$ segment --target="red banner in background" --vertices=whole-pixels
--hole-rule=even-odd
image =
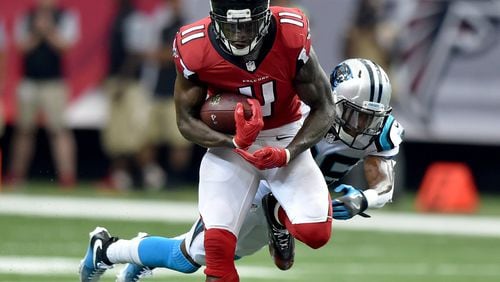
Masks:
[[[71,90],[71,101],[76,98],[86,90],[99,84],[106,74],[107,70],[107,57],[108,33],[117,0],[60,0],[59,5],[77,12],[79,19],[80,27],[78,43],[70,50],[65,59],[65,67]],[[7,41],[6,83],[2,98],[7,121],[11,121],[16,112],[16,106],[15,91],[21,76],[21,61],[14,44],[14,30],[16,20],[35,4],[36,0],[18,0],[14,1],[0,1],[0,19],[4,24],[6,29]],[[140,0],[136,2],[138,8],[145,11],[150,11],[160,0]]]

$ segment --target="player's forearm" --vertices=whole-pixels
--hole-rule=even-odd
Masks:
[[[290,152],[291,159],[294,159],[294,157],[315,145],[317,143],[322,139],[330,127],[330,119],[328,111],[325,106],[324,108],[317,109],[315,110],[311,110],[302,127],[290,144],[286,147]]]
[[[369,208],[378,208],[383,207],[386,203],[391,201],[394,189],[394,167],[396,162],[393,160],[380,157],[370,157],[365,160],[364,169],[366,178],[369,188],[363,192],[367,199]]]
[[[294,84],[298,95],[302,101],[310,107],[310,112],[302,127],[296,136],[292,141],[287,148],[290,152],[291,159],[306,150],[310,148],[322,139],[330,127],[335,114],[334,105],[329,82],[327,77],[320,65],[317,57],[313,48],[310,49],[310,57],[306,64],[300,69],[295,79]]]
[[[188,140],[203,147],[209,148],[214,147],[227,147],[234,148],[231,136],[220,133],[211,129],[199,119],[199,111],[205,100],[207,91],[204,87],[192,82],[185,78],[182,73],[177,72],[175,84],[174,96],[176,113],[176,117],[178,128],[181,134]]]
[[[182,118],[178,118],[178,122],[177,122],[180,133],[188,140],[196,144],[206,148],[218,147],[222,147],[235,148],[232,140],[232,136],[217,132],[211,129],[205,124],[200,120],[192,116]]]

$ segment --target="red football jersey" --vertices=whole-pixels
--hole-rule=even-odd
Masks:
[[[258,99],[262,107],[264,118],[264,130],[278,127],[301,118],[300,101],[293,86],[293,81],[299,68],[308,61],[311,43],[309,31],[308,20],[301,10],[294,8],[271,7],[272,17],[268,35],[264,38],[258,57],[252,60],[230,55],[220,47],[216,39],[216,34],[211,26],[211,19],[207,17],[196,22],[182,27],[176,36],[174,43],[174,59],[179,72],[189,79],[207,86],[209,95],[221,92],[239,93]]]

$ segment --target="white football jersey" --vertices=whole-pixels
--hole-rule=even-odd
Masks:
[[[396,121],[392,115],[389,115],[384,122],[385,124],[380,134],[376,136],[374,142],[364,150],[358,150],[349,147],[340,140],[332,133],[328,133],[323,140],[310,149],[329,186],[344,176],[359,162],[369,155],[379,156],[391,158],[397,155],[399,151],[399,146],[402,141],[404,132],[404,128]]]

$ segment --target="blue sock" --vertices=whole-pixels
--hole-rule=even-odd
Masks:
[[[195,265],[194,265],[185,257],[180,248],[182,241],[181,239],[173,239],[162,237],[152,236],[154,237],[147,237],[141,240],[138,250],[139,252],[139,257],[143,265],[150,267],[163,267],[185,273],[193,273],[200,267]]]

